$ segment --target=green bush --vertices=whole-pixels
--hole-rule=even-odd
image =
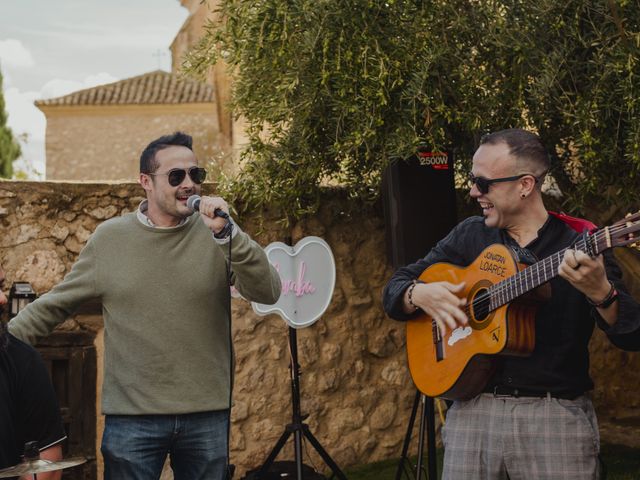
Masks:
[[[233,109],[248,120],[250,144],[243,154],[242,173],[222,183],[249,207],[264,204],[278,205],[294,218],[317,209],[321,185],[342,184],[352,198],[368,202],[377,198],[382,171],[391,159],[411,155],[421,143],[435,149],[450,148],[457,154],[459,171],[465,172],[482,133],[513,126],[537,130],[552,154],[553,176],[562,191],[565,209],[578,213],[596,205],[601,209],[626,209],[636,202],[640,169],[640,10],[632,0],[574,0],[562,3],[555,0],[343,0],[222,0],[219,8],[224,22],[208,24],[206,34],[184,63],[188,72],[202,75],[214,63],[223,60],[234,74]]]

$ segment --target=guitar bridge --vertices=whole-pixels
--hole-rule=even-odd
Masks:
[[[432,320],[432,335],[435,347],[436,353],[436,361],[442,361],[444,358],[443,346],[441,334],[440,329],[439,329],[435,320]]]

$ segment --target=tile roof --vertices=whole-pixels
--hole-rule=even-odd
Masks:
[[[205,83],[160,70],[112,83],[78,91],[60,97],[35,101],[35,106],[70,106],[93,105],[139,105],[162,104],[197,103],[215,102],[214,87]]]

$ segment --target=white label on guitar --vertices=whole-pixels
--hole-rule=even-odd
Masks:
[[[447,342],[449,346],[453,346],[457,342],[467,337],[472,334],[472,328],[469,326],[465,327],[459,327],[453,330]]]

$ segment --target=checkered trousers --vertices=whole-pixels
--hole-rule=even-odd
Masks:
[[[482,394],[469,401],[456,401],[448,411],[442,435],[445,452],[442,480],[598,480],[599,435],[596,416],[590,399],[584,395],[572,400],[552,398],[510,397],[496,397],[492,394]]]

